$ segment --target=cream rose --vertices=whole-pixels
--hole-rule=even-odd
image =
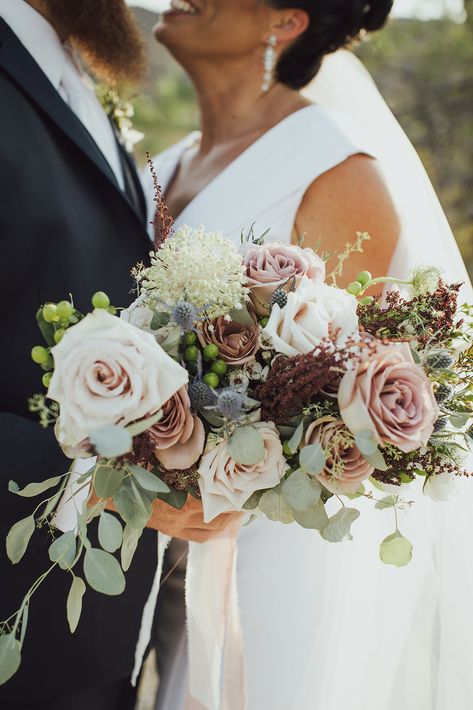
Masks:
[[[333,417],[327,416],[314,422],[308,427],[305,437],[305,445],[320,444],[326,455],[326,463],[323,471],[315,477],[331,492],[337,494],[353,494],[358,490],[363,481],[367,479],[373,473],[374,469],[363,457],[355,443],[351,434],[347,431],[344,422]]]
[[[283,286],[294,278],[296,287],[303,277],[323,282],[325,275],[325,262],[310,249],[303,249],[297,246],[274,242],[263,245],[247,244],[242,247],[244,263],[248,285],[251,290],[251,298],[258,314],[262,315],[267,314],[274,291]]]
[[[304,278],[296,292],[288,294],[288,300],[286,305],[282,310],[277,304],[273,306],[270,319],[262,332],[271,339],[274,349],[278,352],[289,356],[293,356],[312,351],[330,332],[338,333],[337,339],[340,344],[357,330],[358,324],[356,299],[345,291],[328,285],[324,283],[315,283]]]
[[[231,511],[239,511],[255,491],[274,487],[279,484],[288,467],[283,454],[283,450],[278,431],[272,422],[257,422],[252,425],[257,429],[263,440],[265,448],[265,455],[263,460],[257,464],[246,466],[235,462],[230,456],[227,440],[223,441],[204,455],[200,462],[199,469],[200,478],[199,482],[203,505],[205,522],[210,522],[221,513]]]
[[[106,425],[116,424],[124,426],[158,411],[167,400],[188,381],[187,371],[166,354],[151,335],[140,330],[126,321],[111,315],[104,310],[99,309],[88,315],[78,324],[68,329],[61,342],[52,349],[55,367],[47,396],[60,404],[60,418],[58,428],[58,442],[66,447],[78,445],[94,431]]]
[[[186,387],[183,387],[168,400],[163,406],[163,416],[157,424],[150,428],[149,433],[155,445],[155,456],[166,469],[187,469],[195,464],[203,452],[205,443],[205,432],[203,424],[198,416],[193,416],[190,410],[190,401]]]
[[[438,407],[434,397],[432,386],[422,367],[414,363],[408,343],[398,343],[386,346],[380,345],[377,352],[362,359],[353,369],[346,372],[340,383],[338,398],[341,416],[349,430],[355,434],[365,430],[371,431],[379,445],[390,443],[407,454],[427,444],[438,416]]]

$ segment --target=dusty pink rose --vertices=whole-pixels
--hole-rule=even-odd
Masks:
[[[310,249],[303,249],[297,246],[274,242],[260,246],[252,244],[245,245],[243,258],[246,271],[247,283],[251,290],[251,298],[256,310],[259,315],[267,314],[273,292],[284,285],[291,279],[295,279],[296,286],[304,275],[312,280],[323,281],[325,277],[325,262]]]
[[[343,421],[327,416],[312,423],[307,430],[305,440],[305,445],[320,444],[326,453],[326,462],[323,472],[315,477],[330,491],[335,494],[352,494],[356,492],[362,483],[373,473],[374,469],[364,458],[354,442]]]
[[[377,352],[369,355],[343,376],[339,389],[338,398],[341,415],[348,429],[355,434],[365,430],[372,432],[379,445],[390,443],[407,454],[427,444],[438,416],[438,408],[434,396],[432,386],[422,367],[414,363],[408,343],[398,343],[387,346],[380,346]]]
[[[215,344],[219,350],[219,357],[231,365],[242,365],[250,361],[259,349],[259,327],[256,322],[250,326],[241,324],[235,321],[226,321],[224,317],[220,317],[211,321],[204,322],[202,329],[202,333],[199,337],[202,345],[211,344]]]
[[[166,469],[187,469],[196,463],[203,451],[205,443],[205,432],[203,424],[198,416],[193,416],[190,410],[190,401],[186,387],[183,387],[163,405],[163,416],[160,421],[149,430],[151,436],[155,445],[155,456]]]
[[[257,422],[252,425],[257,429],[263,440],[265,448],[265,455],[263,460],[253,465],[245,465],[235,462],[230,455],[227,440],[223,441],[203,456],[199,466],[200,479],[199,483],[204,511],[204,522],[210,522],[221,513],[241,510],[243,505],[255,491],[274,487],[279,484],[288,467],[283,454],[283,450],[278,431],[272,422]]]

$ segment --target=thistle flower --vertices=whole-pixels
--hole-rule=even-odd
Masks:
[[[151,254],[151,266],[137,273],[141,287],[150,301],[161,301],[174,307],[181,302],[187,302],[193,305],[203,318],[211,319],[227,315],[230,311],[241,309],[248,298],[248,290],[245,286],[245,273],[241,258],[233,244],[218,233],[205,233],[204,228],[194,229],[184,225],[160,246],[159,250]]]

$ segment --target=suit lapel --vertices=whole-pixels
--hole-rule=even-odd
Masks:
[[[0,67],[9,74],[23,92],[30,98],[82,152],[110,182],[117,191],[127,202],[143,223],[142,215],[120,189],[113,171],[90,134],[47,78],[31,56],[5,22],[0,17]]]

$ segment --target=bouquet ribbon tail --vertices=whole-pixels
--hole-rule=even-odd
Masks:
[[[243,641],[238,604],[236,571],[237,561],[237,538],[240,526],[239,522],[219,536],[203,544],[190,543],[186,579],[186,594],[189,670],[189,684],[185,710],[247,710]]]

